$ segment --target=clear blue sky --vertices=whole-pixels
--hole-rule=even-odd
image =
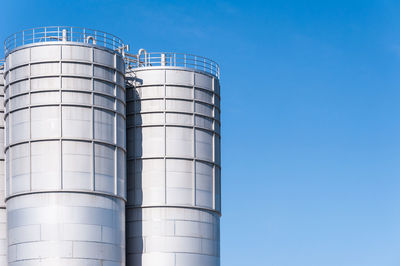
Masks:
[[[45,25],[61,25],[84,26],[107,31],[121,37],[137,50],[189,52],[210,57],[222,66],[223,155],[223,205],[221,250],[223,266],[400,266],[400,2],[387,0],[365,1],[283,1],[109,1],[103,0],[77,1],[1,0],[0,40],[21,29]]]

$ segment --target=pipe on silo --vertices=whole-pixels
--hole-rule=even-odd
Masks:
[[[96,41],[94,37],[93,36],[89,36],[86,38],[86,42],[89,43],[90,43],[90,39],[94,45],[95,43],[96,45]]]
[[[166,56],[163,52],[161,55],[161,66],[165,66],[166,64]]]
[[[140,67],[140,57],[142,53],[144,53],[145,59],[145,66],[147,66],[147,51],[145,49],[141,48],[142,49],[139,49],[137,57],[138,59],[138,64]]]
[[[64,29],[62,31],[62,41],[66,42],[67,40],[67,31],[68,30]]]

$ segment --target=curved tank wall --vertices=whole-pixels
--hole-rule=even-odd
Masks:
[[[221,208],[220,192],[220,104],[219,81],[217,77],[208,73],[184,67],[152,66],[133,69],[132,73],[127,73],[127,79],[133,80],[132,87],[127,88],[127,118],[128,186],[127,221],[127,266],[150,266],[154,265],[177,266],[220,266],[220,253],[219,220]]]
[[[116,265],[125,266],[125,215],[126,181],[125,106],[124,63],[122,56],[112,50],[94,45],[65,41],[58,41],[28,44],[9,51],[6,58],[5,78],[6,168],[6,198],[8,225],[8,265]]]
[[[7,237],[6,220],[7,220],[6,216],[5,195],[5,179],[4,170],[5,164],[4,166],[5,161],[4,150],[4,84],[2,64],[0,61],[0,151],[1,149],[0,156],[0,266],[7,266]]]

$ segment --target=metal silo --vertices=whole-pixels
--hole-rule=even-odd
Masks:
[[[0,266],[7,266],[7,234],[6,223],[7,219],[6,217],[5,194],[5,183],[4,166],[5,168],[4,159],[4,81],[3,76],[4,60],[0,59]]]
[[[6,159],[6,199],[8,223],[8,265],[87,265],[110,266],[125,265],[125,168],[125,108],[124,59],[117,50],[124,46],[119,38],[104,32],[72,27],[46,27],[22,31],[11,36],[6,41],[5,87]]]
[[[219,225],[221,210],[220,126],[220,99],[219,68],[216,63],[203,57],[171,53],[147,53],[142,48],[137,56],[130,56],[127,74],[127,158],[128,179],[127,228],[127,266],[151,266],[155,265],[174,266],[220,266],[220,236]]]

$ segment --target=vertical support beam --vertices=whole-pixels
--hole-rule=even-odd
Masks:
[[[96,157],[95,149],[95,145],[94,141],[95,137],[95,116],[94,101],[95,103],[94,96],[94,49],[92,46],[91,51],[91,102],[91,145],[92,147],[91,152],[92,164],[91,169],[92,189],[94,191],[96,191],[95,174],[95,155]],[[72,33],[72,28],[71,30],[71,35]]]
[[[167,75],[167,70],[164,70],[164,77],[163,88],[164,92],[163,99],[164,111],[163,109],[164,121],[163,125],[164,129],[164,177],[164,204],[167,205],[167,190],[168,192],[167,185],[167,158],[166,160],[167,154],[167,126],[166,128],[167,120],[167,106],[166,101],[167,93],[166,89]]]
[[[114,100],[113,108],[115,112],[113,113],[114,119],[113,123],[114,131],[114,142],[115,146],[114,151],[114,194],[117,195],[118,193],[117,184],[118,186],[118,173],[117,169],[118,165],[117,163],[118,155],[118,139],[117,132],[118,134],[117,126],[118,118],[117,120],[118,113],[116,109],[117,105],[117,99],[116,101],[117,93],[117,72],[118,71],[114,70],[114,88],[113,90]],[[114,53],[113,62],[115,70],[116,68],[116,56]]]
[[[31,96],[32,86],[31,75],[32,77],[31,70],[31,48],[27,48],[29,49],[29,66],[28,64],[29,72],[29,76],[28,80],[29,84],[29,89],[28,93],[29,97],[29,108],[28,106],[29,112],[29,143],[28,141],[29,149],[29,183],[30,181],[29,187],[29,191],[32,191],[32,146],[31,142],[32,136],[32,124],[31,126],[32,116],[31,107],[32,103]]]
[[[192,102],[193,106],[192,109],[193,114],[192,117],[193,129],[192,127],[193,133],[193,181],[192,179],[193,187],[193,206],[196,206],[197,200],[197,191],[196,181],[197,183],[196,176],[196,160],[197,156],[196,147],[196,99],[195,101],[196,90],[195,83],[196,85],[195,76],[195,72],[192,72]]]
[[[62,141],[63,136],[63,132],[62,113],[62,75],[63,71],[62,66],[62,62],[63,58],[62,53],[62,46],[59,46],[59,67],[60,71],[59,78],[59,103],[58,107],[59,109],[59,113],[60,125],[59,123],[60,129],[60,139],[59,143],[60,147],[60,188],[62,191],[64,186],[63,181],[63,139]]]

